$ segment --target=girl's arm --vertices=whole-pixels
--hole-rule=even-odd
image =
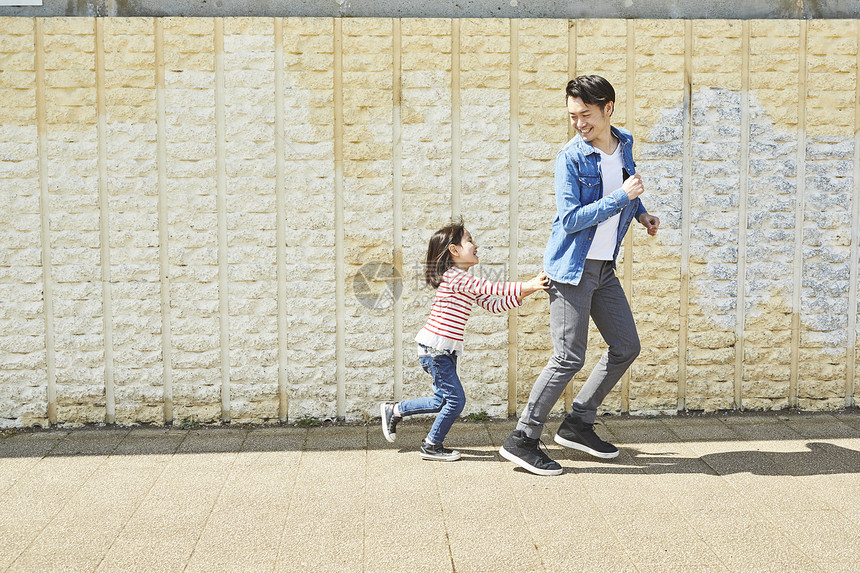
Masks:
[[[453,292],[464,292],[479,295],[510,297],[508,296],[519,297],[522,295],[522,283],[516,282],[497,282],[489,281],[480,277],[476,277],[465,271],[454,269],[450,276],[450,287]]]
[[[499,298],[494,298],[487,295],[480,295],[476,298],[476,302],[490,312],[502,312],[514,307],[521,305],[523,299],[528,296],[540,290],[545,290],[549,288],[549,279],[543,270],[532,279],[524,283],[515,283],[521,285],[521,294],[518,296],[514,296]]]
[[[478,295],[476,301],[478,304],[488,311],[494,313],[498,313],[503,312],[515,307],[520,306],[523,297],[511,296],[507,296],[498,298],[487,295]]]
[[[522,293],[518,300],[521,304],[522,299],[540,290],[547,290],[549,287],[549,279],[546,274],[542,269],[535,277],[523,284]]]

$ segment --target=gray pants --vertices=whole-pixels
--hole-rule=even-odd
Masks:
[[[572,405],[572,414],[587,423],[595,423],[597,409],[640,352],[640,343],[630,307],[610,261],[587,260],[579,284],[573,285],[553,281],[548,291],[550,303],[550,330],[555,352],[537,379],[517,426],[530,438],[539,438],[550,411],[559,399],[568,383],[584,364],[590,316],[609,347],[591,373]]]

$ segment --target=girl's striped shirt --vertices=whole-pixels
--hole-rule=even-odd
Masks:
[[[459,355],[463,352],[463,336],[465,326],[475,302],[492,313],[503,312],[520,305],[519,299],[522,289],[522,282],[493,282],[473,275],[454,266],[444,273],[442,281],[437,290],[428,321],[414,339],[421,345],[443,351],[447,350]]]

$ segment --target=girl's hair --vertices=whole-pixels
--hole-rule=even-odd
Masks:
[[[429,242],[425,264],[425,280],[428,285],[434,288],[438,288],[442,281],[444,273],[454,265],[449,249],[449,245],[457,245],[461,243],[465,228],[462,218],[458,218],[434,233]]]

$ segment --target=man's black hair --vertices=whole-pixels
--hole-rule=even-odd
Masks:
[[[571,97],[581,99],[586,105],[597,105],[603,110],[609,102],[615,102],[615,91],[611,84],[603,77],[596,75],[582,75],[568,82],[566,90],[566,100]]]

